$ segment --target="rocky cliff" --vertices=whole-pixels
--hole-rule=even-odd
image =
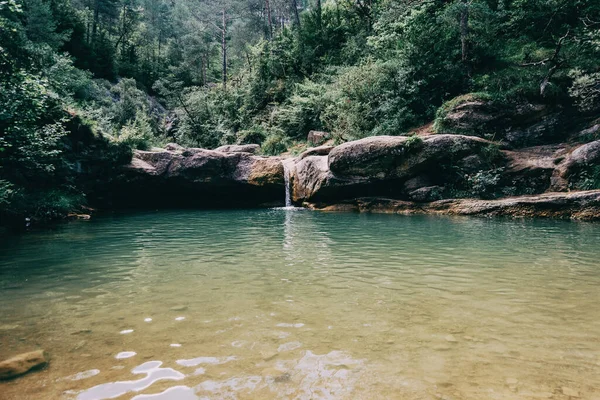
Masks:
[[[185,148],[175,145],[168,145],[166,149],[155,148],[150,151],[135,151],[131,163],[124,168],[114,187],[113,203],[118,206],[142,207],[155,206],[226,207],[249,207],[279,205],[284,199],[284,182],[283,167],[280,158],[255,156],[246,149],[232,148],[218,150],[210,150],[195,148]]]
[[[479,101],[457,102],[455,109],[446,111],[436,129],[447,129],[450,133],[423,132],[412,136],[386,136],[370,137],[336,146],[322,146],[309,149],[297,157],[263,157],[256,155],[258,146],[228,146],[213,150],[185,148],[175,145],[149,151],[136,151],[132,161],[124,170],[114,200],[119,204],[133,205],[210,206],[258,206],[283,205],[286,190],[290,191],[292,203],[316,209],[409,213],[418,212],[464,214],[543,216],[563,218],[600,219],[600,192],[591,189],[600,189],[600,140],[595,140],[600,124],[588,123],[584,130],[558,135],[556,130],[563,125],[553,122],[557,112],[547,112],[540,106],[529,106],[515,111],[515,121]],[[499,136],[480,134],[483,130],[490,132],[492,125]],[[500,136],[498,125],[511,121]],[[285,187],[285,173],[290,187]]]

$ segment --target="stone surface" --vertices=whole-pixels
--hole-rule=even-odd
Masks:
[[[436,130],[440,133],[450,133],[476,136],[498,141],[502,141],[513,148],[519,148],[552,142],[560,137],[569,121],[565,116],[561,109],[549,107],[545,105],[526,103],[510,105],[498,104],[488,100],[481,99],[474,95],[464,95],[452,101],[452,105],[446,107],[442,116],[436,120]]]
[[[267,204],[281,204],[284,200],[284,183],[283,168],[280,158],[255,156],[247,152],[225,152],[195,148],[171,150],[162,149],[151,151],[135,151],[131,163],[124,168],[122,173],[113,184],[113,203],[118,206],[231,206],[255,206]]]
[[[279,206],[285,200],[284,159],[289,173],[292,200],[297,205],[307,203],[316,208],[323,209],[331,206],[336,209],[359,210],[366,208],[388,212],[438,212],[463,214],[508,215],[548,214],[563,218],[595,219],[595,208],[586,203],[582,212],[576,212],[577,200],[569,197],[561,206],[551,193],[531,201],[520,200],[514,203],[515,196],[527,195],[531,198],[546,192],[557,192],[577,189],[575,183],[600,164],[600,141],[583,144],[555,144],[503,150],[495,143],[478,137],[454,134],[432,134],[423,136],[379,136],[366,138],[336,146],[322,146],[309,149],[296,158],[262,157],[243,151],[245,146],[226,146],[216,150],[184,148],[175,144],[150,151],[135,151],[132,161],[115,181],[115,204],[129,206],[185,206],[202,207]],[[519,113],[519,122],[534,123],[531,114],[544,111],[533,107]],[[455,199],[448,203],[439,202],[453,197],[504,198],[482,202]],[[391,199],[396,203],[387,203],[360,200],[365,199]]]
[[[317,146],[321,144],[330,138],[330,134],[326,132],[318,131],[310,131],[307,136],[307,140],[309,144]]]
[[[260,150],[260,146],[257,144],[248,144],[244,145],[227,145],[216,148],[215,151],[227,153],[248,153],[255,154]]]
[[[42,350],[21,354],[4,361],[0,362],[0,379],[10,379],[21,375],[35,368],[38,368],[46,365],[48,361],[45,352]]]
[[[568,387],[562,387],[562,393],[566,396],[578,398],[580,395],[578,391]]]
[[[567,155],[564,159],[556,168],[552,177],[552,190],[567,190],[575,187],[579,178],[580,174],[591,171],[600,165],[600,140],[579,146]]]
[[[335,146],[328,146],[324,145],[324,146],[313,147],[306,150],[298,156],[298,161],[310,156],[319,155],[328,155],[334,147]]]
[[[401,136],[383,136],[371,137],[343,144],[332,149],[327,156],[309,156],[299,159],[294,166],[293,193],[293,200],[298,203],[305,201],[314,202],[329,202],[338,200],[369,196],[382,196],[408,199],[412,191],[413,197],[425,200],[438,198],[437,189],[431,190],[414,191],[421,188],[439,186],[436,181],[444,181],[444,173],[448,172],[453,177],[457,176],[450,168],[465,157],[479,154],[493,144],[480,138],[458,135],[432,135],[420,140]]]

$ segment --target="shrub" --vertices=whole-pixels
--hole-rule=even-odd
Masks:
[[[467,177],[467,181],[469,186],[469,192],[476,197],[487,198],[492,198],[496,196],[501,178],[503,167],[486,171],[480,171]]]
[[[283,134],[279,133],[275,133],[268,136],[262,144],[261,149],[262,153],[266,155],[277,155],[282,153],[286,151],[288,146],[287,140]]]
[[[267,136],[267,132],[262,126],[258,126],[254,125],[250,129],[241,131],[237,133],[237,144],[262,144],[265,140]]]
[[[152,127],[149,118],[145,112],[138,110],[134,119],[121,128],[117,137],[117,140],[127,145],[132,148],[142,150],[146,150],[151,147],[154,137]]]

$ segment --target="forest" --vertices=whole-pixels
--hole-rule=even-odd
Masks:
[[[213,148],[228,144],[260,144],[262,154],[297,153],[307,148],[306,136],[312,130],[328,132],[336,144],[373,135],[405,135],[434,120],[459,96],[468,94],[502,104],[529,102],[558,105],[576,116],[597,116],[600,109],[600,2],[594,0],[0,0],[0,215],[43,219],[61,215],[86,204],[90,190],[102,191],[102,185],[89,186],[129,159],[133,149],[145,149],[174,142],[183,146]],[[80,160],[82,151],[95,167],[82,177]]]

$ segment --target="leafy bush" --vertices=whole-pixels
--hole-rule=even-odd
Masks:
[[[497,194],[498,188],[503,170],[503,168],[499,168],[494,170],[480,171],[467,177],[467,181],[469,186],[469,192],[476,197],[487,198],[494,198]]]
[[[265,140],[268,134],[264,128],[260,126],[253,126],[247,130],[243,130],[237,133],[237,140],[236,138],[238,144],[262,144]]]
[[[408,138],[404,144],[405,149],[408,151],[415,150],[421,148],[423,145],[423,140],[420,136],[414,135],[413,135],[408,137]]]
[[[583,168],[569,180],[571,181],[571,189],[580,190],[591,190],[600,189],[600,165],[588,165]]]
[[[150,119],[145,112],[138,110],[134,119],[122,127],[117,137],[117,141],[124,143],[133,149],[146,150],[151,147],[154,137]]]
[[[284,135],[280,133],[276,133],[269,135],[266,139],[262,144],[261,148],[261,152],[266,155],[277,155],[282,153],[286,151],[288,147],[288,142]]]

